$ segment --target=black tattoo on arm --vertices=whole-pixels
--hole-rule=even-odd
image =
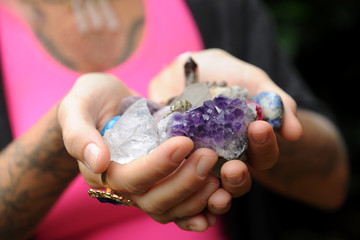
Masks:
[[[25,239],[29,237],[47,212],[55,202],[66,187],[78,173],[77,162],[68,155],[62,143],[61,135],[55,123],[53,126],[49,126],[41,135],[32,137],[33,141],[29,138],[22,140],[15,141],[10,145],[1,153],[0,166],[0,239]]]
[[[74,61],[71,60],[64,56],[61,52],[49,38],[48,38],[39,31],[36,31],[35,33],[37,37],[44,47],[49,53],[52,56],[58,61],[65,66],[71,69],[77,70],[77,67]]]
[[[44,31],[46,22],[49,22],[48,17],[36,3],[32,3],[30,7],[37,20],[33,27],[36,36],[39,41],[49,54],[60,63],[65,66],[69,68],[74,70],[81,71],[81,67],[84,63],[79,60],[74,58],[74,56],[65,55],[62,49],[46,31]],[[142,32],[142,29],[144,25],[144,17],[142,16],[131,22],[129,27],[127,31],[119,34],[124,34],[125,37],[123,45],[124,44],[116,54],[109,64],[112,66],[107,66],[108,68],[116,66],[121,63],[128,59],[131,55],[136,49],[137,45],[137,40]],[[97,46],[103,46],[108,44],[107,40],[109,33],[103,32],[101,31],[99,32],[88,33],[87,37],[81,36],[77,36],[86,42],[86,39],[92,42],[96,40]],[[89,63],[93,64],[97,62],[90,59],[92,57],[88,58]],[[50,2],[53,3],[61,3],[61,1],[57,2]],[[118,46],[114,46],[115,48]],[[95,56],[89,55],[93,57]]]

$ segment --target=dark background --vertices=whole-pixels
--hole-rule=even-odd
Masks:
[[[356,0],[264,0],[277,26],[279,40],[282,47],[292,59],[299,71],[316,95],[325,101],[332,110],[336,117],[337,123],[343,134],[348,150],[351,172],[351,176],[348,199],[342,209],[333,213],[309,213],[309,219],[303,219],[309,224],[303,224],[297,228],[290,229],[284,233],[284,239],[360,239],[360,119],[360,111],[359,107],[360,87],[360,36],[360,1]]]

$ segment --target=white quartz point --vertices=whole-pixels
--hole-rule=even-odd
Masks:
[[[109,148],[111,156],[111,160],[121,164],[125,164],[148,154],[159,145],[159,141],[154,121],[147,106],[146,99],[140,99],[130,106],[116,123],[113,128],[107,131],[104,136],[104,140]]]

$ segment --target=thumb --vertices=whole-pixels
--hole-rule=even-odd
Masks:
[[[294,100],[287,95],[281,97],[285,98],[284,99],[284,117],[282,126],[279,131],[280,135],[282,135],[286,140],[291,141],[296,141],[300,139],[303,133],[303,129],[296,115],[297,115],[297,106]]]
[[[58,110],[58,120],[62,129],[64,144],[69,154],[83,163],[95,173],[100,173],[106,170],[110,163],[110,153],[100,133],[97,129],[104,125],[105,121],[118,113],[122,99],[127,96],[134,95],[131,91],[115,77],[111,75],[99,73],[89,73],[79,77],[71,90],[64,98],[60,104]]]
[[[89,113],[79,111],[80,108],[73,100],[70,105],[66,97],[60,105],[58,112],[58,119],[62,129],[64,144],[69,154],[81,162],[95,173],[100,173],[106,170],[110,163],[110,152],[100,133],[96,128],[96,125]],[[66,114],[64,113],[64,109],[66,109]]]

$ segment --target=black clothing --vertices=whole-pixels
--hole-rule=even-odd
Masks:
[[[328,115],[324,107],[314,96],[294,68],[282,53],[277,43],[276,30],[272,24],[272,20],[268,15],[262,3],[258,0],[186,0],[189,6],[199,27],[206,48],[220,48],[230,53],[240,59],[259,67],[267,73],[273,81],[295,99],[299,107],[313,110]]]

